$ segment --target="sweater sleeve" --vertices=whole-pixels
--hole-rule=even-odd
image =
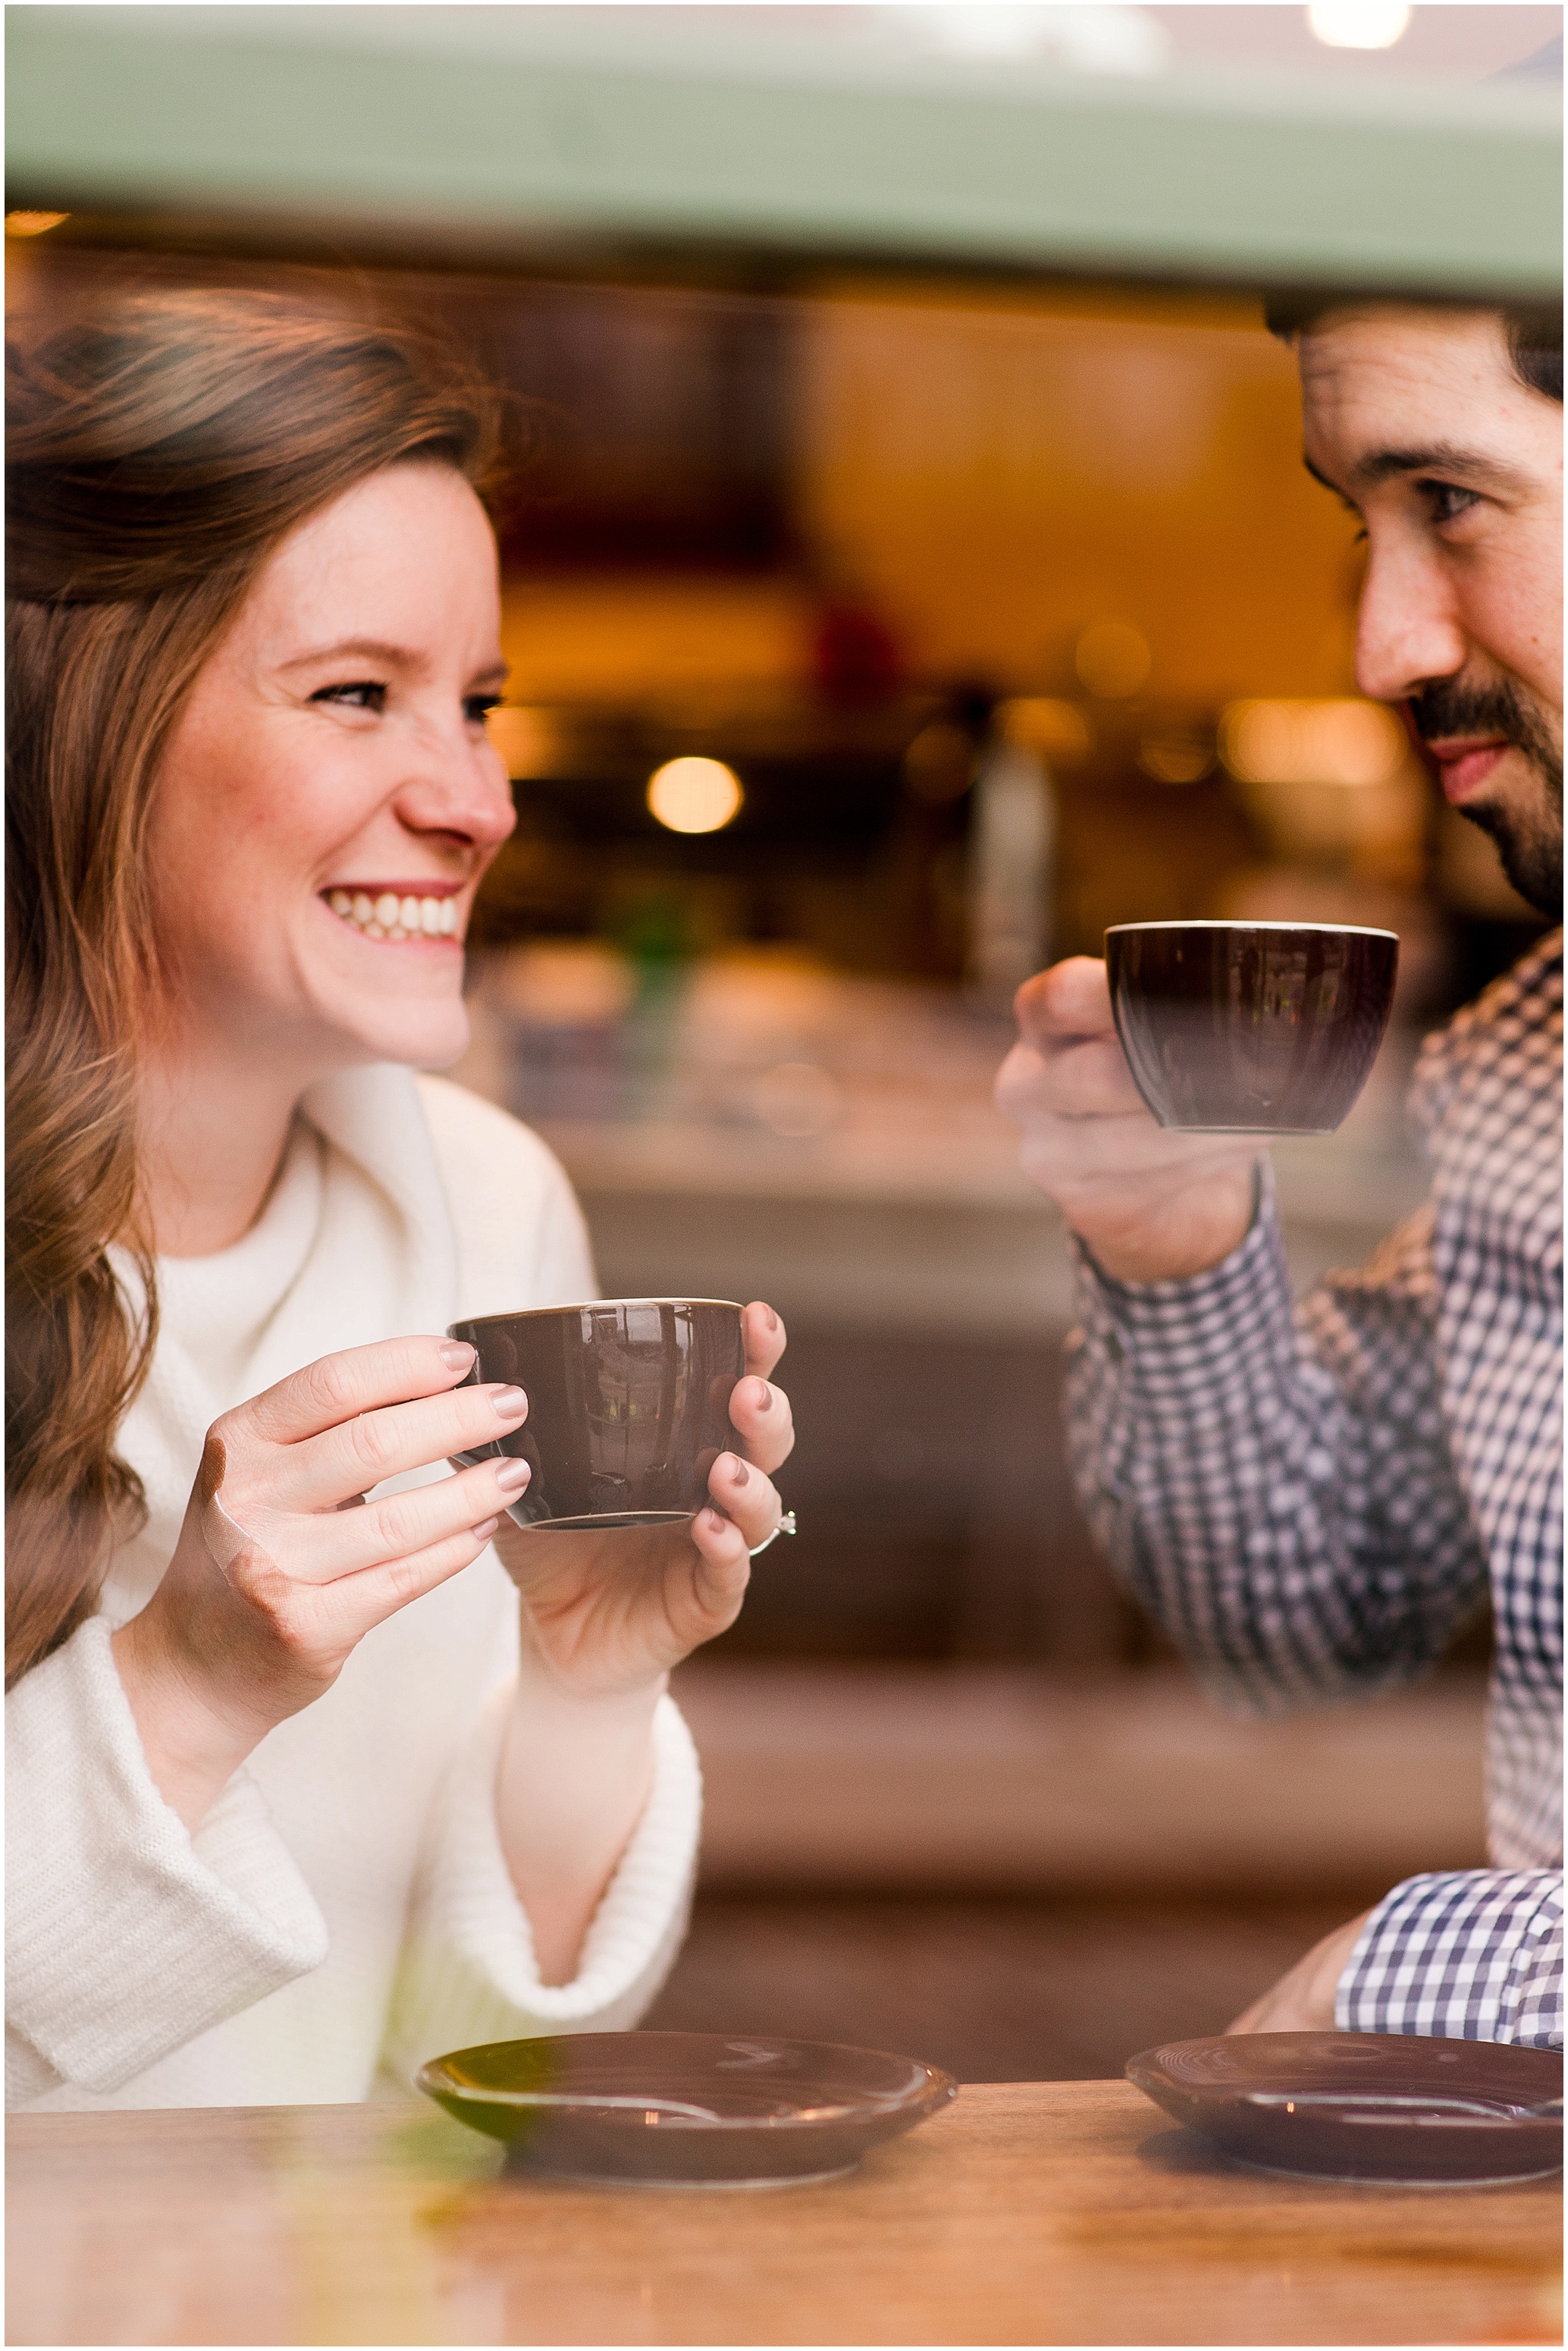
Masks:
[[[193,1835],[161,1796],[145,1762],[133,1716],[114,1667],[108,1620],[96,1616],[19,1682],[6,1703],[6,1937],[7,2105],[26,2104],[62,2083],[110,2094],[196,2036],[319,1966],[327,1956],[327,1930],[317,1902],[273,1824],[257,1784],[242,1768]]]
[[[434,1808],[412,1908],[384,2053],[389,2071],[405,2079],[430,2056],[486,2042],[567,2032],[621,2030],[634,2025],[661,1987],[684,1938],[695,1872],[701,1807],[700,1772],[691,1737],[673,1699],[662,1698],[654,1717],[654,1777],[647,1804],[591,1926],[573,1981],[558,1987],[540,1983],[528,1919],[513,1886],[500,1843],[494,1796],[502,1733],[515,1691],[509,1684],[495,1694],[473,1740],[458,1760]]]

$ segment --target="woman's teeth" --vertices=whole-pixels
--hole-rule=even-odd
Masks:
[[[387,891],[372,899],[366,892],[350,893],[340,889],[329,892],[326,900],[331,911],[372,940],[401,943],[422,937],[434,938],[454,936],[460,927],[456,897],[402,896]]]

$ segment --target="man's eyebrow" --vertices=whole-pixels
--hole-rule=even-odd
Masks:
[[[1490,452],[1454,443],[1442,441],[1404,447],[1393,446],[1375,450],[1356,459],[1351,476],[1358,486],[1372,486],[1397,476],[1429,474],[1461,477],[1469,483],[1487,485],[1505,492],[1517,492],[1528,486],[1525,475]]]

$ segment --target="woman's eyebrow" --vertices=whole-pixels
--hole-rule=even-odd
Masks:
[[[291,657],[279,665],[286,670],[319,663],[346,658],[365,659],[384,666],[407,669],[420,665],[421,657],[407,648],[371,638],[350,638],[312,649]]]

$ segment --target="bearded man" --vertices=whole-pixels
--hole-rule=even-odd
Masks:
[[[1162,1131],[1141,1103],[1113,1029],[1103,964],[1075,957],[1026,982],[1016,1003],[1021,1035],[998,1080],[998,1102],[1025,1127],[1024,1168],[1061,1207],[1080,1255],[1080,1326],[1071,1343],[1070,1412],[1075,1479],[1102,1545],[1211,1683],[1266,1708],[1394,1687],[1429,1667],[1490,1584],[1497,1631],[1489,1723],[1489,1868],[1417,1876],[1326,1938],[1235,2022],[1233,2032],[1343,2029],[1562,2043],[1562,933],[1557,929],[1423,1049],[1413,1100],[1434,1169],[1430,1197],[1358,1273],[1333,1275],[1293,1310],[1267,1160],[1258,1143]],[[1307,467],[1360,518],[1368,553],[1355,650],[1361,692],[1404,708],[1449,803],[1492,838],[1514,888],[1553,922],[1563,907],[1561,316],[1348,299],[1270,314],[1300,358]]]

